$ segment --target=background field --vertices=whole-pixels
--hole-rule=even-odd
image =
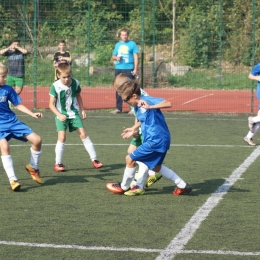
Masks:
[[[22,185],[20,192],[12,192],[9,188],[8,181],[1,164],[0,187],[0,224],[0,259],[148,259],[222,259],[259,259],[260,253],[259,243],[260,235],[258,180],[259,150],[248,146],[242,141],[247,131],[246,115],[197,115],[190,113],[164,113],[172,135],[171,147],[164,163],[173,169],[185,180],[193,186],[193,191],[190,195],[174,196],[170,193],[175,188],[170,181],[163,179],[147,190],[144,196],[130,197],[113,194],[106,190],[105,183],[109,181],[121,181],[125,163],[126,150],[130,140],[121,140],[120,133],[124,127],[131,126],[135,118],[126,114],[112,115],[104,111],[88,111],[88,118],[84,122],[88,133],[95,145],[99,159],[105,165],[100,170],[94,169],[76,133],[68,133],[64,156],[64,161],[67,171],[63,173],[57,173],[53,171],[56,136],[53,115],[48,111],[44,111],[45,118],[40,121],[18,113],[20,119],[43,137],[43,153],[40,165],[40,169],[44,182],[41,186],[34,182],[24,169],[29,157],[29,144],[11,140],[11,151],[17,175]],[[209,215],[204,215],[200,224],[196,212],[213,196],[223,194],[216,191],[236,169],[243,173],[234,184],[230,180],[230,189],[215,206],[209,203]],[[178,236],[195,215],[195,222],[189,229],[196,227],[194,232],[190,231],[185,235],[187,242]],[[179,246],[173,246],[174,250],[167,248],[177,235]],[[247,163],[243,162],[254,152],[255,159]],[[259,144],[259,136],[253,140]],[[158,257],[164,252],[164,256]]]

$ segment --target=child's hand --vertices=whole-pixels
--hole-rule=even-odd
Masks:
[[[65,122],[66,120],[66,116],[62,114],[61,113],[58,117],[58,118],[61,122]]]
[[[83,120],[86,119],[86,113],[83,109],[81,112],[82,118]]]
[[[33,117],[36,118],[43,118],[44,117],[42,113],[33,113]]]
[[[138,103],[138,107],[143,107],[141,108],[149,109],[150,107],[147,102],[143,100],[139,100]]]
[[[135,131],[135,130],[131,128],[127,128],[125,129],[124,129],[122,134],[121,135],[123,139],[125,139],[130,137],[134,135]]]

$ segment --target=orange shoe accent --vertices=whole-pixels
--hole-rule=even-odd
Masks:
[[[40,176],[39,170],[37,168],[37,170],[31,167],[30,164],[27,164],[25,167],[27,171],[28,171],[32,178],[32,179],[36,181],[37,183],[42,184],[43,182]]]
[[[10,184],[12,190],[15,191],[19,191],[21,186],[21,184],[16,180],[12,180]]]
[[[103,167],[103,164],[98,161],[99,160],[96,160],[92,161],[92,163],[95,169],[96,168],[97,169]]]
[[[174,196],[175,195],[180,195],[186,193],[190,193],[192,191],[192,187],[188,184],[187,183],[184,189],[178,188],[177,188],[172,192]]]
[[[65,170],[65,168],[63,164],[55,164],[54,169],[56,172],[64,172]]]
[[[116,182],[108,182],[107,184],[106,182],[106,187],[110,192],[118,194],[123,194],[125,192],[121,187],[120,183]]]

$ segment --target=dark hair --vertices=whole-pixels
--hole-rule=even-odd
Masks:
[[[10,43],[11,44],[15,42],[21,43],[20,42],[20,40],[18,39],[12,39]]]
[[[63,43],[66,44],[65,40],[60,40],[59,43]]]

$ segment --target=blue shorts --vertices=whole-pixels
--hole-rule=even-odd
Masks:
[[[25,124],[17,120],[17,121],[11,124],[1,124],[0,129],[0,140],[4,139],[4,138],[8,141],[12,138],[14,138],[18,140],[26,142],[28,140],[23,137],[26,136],[27,136],[34,132],[33,131],[32,129],[31,129]]]
[[[158,165],[162,165],[164,159],[166,155],[167,151],[164,153],[157,152],[153,150],[150,149],[150,145],[147,143],[143,143],[143,144],[130,154],[129,155],[131,159],[135,161],[139,161],[145,164],[148,168],[152,170],[153,169]]]

